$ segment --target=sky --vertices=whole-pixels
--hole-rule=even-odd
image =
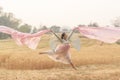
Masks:
[[[101,26],[111,25],[112,22],[115,18],[120,16],[120,0],[0,0],[0,5],[6,13],[7,12],[12,12],[15,16],[16,17],[20,19],[24,22],[29,24],[33,26],[45,25],[49,27],[53,25],[57,25],[63,27],[72,27],[76,26],[80,24],[88,24],[94,22],[96,22]]]

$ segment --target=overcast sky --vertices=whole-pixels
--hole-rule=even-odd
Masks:
[[[24,22],[25,22],[34,26],[44,25],[48,26],[55,25],[64,26],[73,27],[78,25],[79,24],[88,24],[91,22],[97,22],[102,26],[109,25],[111,24],[111,20],[115,19],[116,17],[120,16],[120,0],[0,0],[0,6],[4,8],[2,9],[6,12],[12,12],[15,16],[16,17],[20,19]]]

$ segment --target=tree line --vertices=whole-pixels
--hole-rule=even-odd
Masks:
[[[28,33],[34,33],[41,30],[48,29],[47,26],[42,26],[40,25],[38,30],[36,27],[26,23],[24,23],[19,19],[15,17],[13,13],[10,13],[4,12],[2,7],[0,7],[0,26],[6,26],[14,29],[21,32]],[[3,39],[10,38],[10,35],[6,34],[0,32],[0,39]],[[60,26],[52,25],[54,26],[49,27],[56,32],[59,32],[60,28]]]
[[[13,13],[10,13],[4,12],[2,7],[0,7],[0,26],[6,26],[17,30],[21,32],[28,33],[34,33],[41,30],[48,29],[48,27],[43,25],[44,26],[39,26],[39,29],[36,28],[36,27],[26,23],[23,23],[22,20],[19,19],[15,17]],[[112,25],[116,27],[120,27],[120,17],[117,17],[116,19],[112,21]],[[56,32],[60,32],[61,27],[56,25],[54,25],[49,28]],[[0,33],[0,39],[3,39],[10,38],[10,36],[6,34],[2,33]],[[98,23],[96,22],[94,22],[89,24],[86,26],[98,27],[99,27]],[[64,28],[63,31],[68,31],[68,29]],[[84,26],[86,25],[80,25],[82,24],[78,25],[79,26]]]

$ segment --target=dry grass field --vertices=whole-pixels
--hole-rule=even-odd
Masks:
[[[19,46],[12,40],[0,40],[0,80],[120,80],[120,45],[116,44],[108,44],[104,43],[101,47],[100,44],[101,42],[94,40],[90,40],[85,38],[81,38],[81,50],[79,51],[75,50],[72,46],[70,50],[73,62],[77,68],[77,70],[71,69],[73,68],[69,65],[66,65],[61,63],[55,62],[52,60],[46,55],[39,55],[38,53],[41,51],[48,50],[50,49],[49,44],[50,34],[46,35],[44,35],[41,39],[41,43],[40,41],[39,45],[36,50],[32,50],[28,48],[25,46]]]

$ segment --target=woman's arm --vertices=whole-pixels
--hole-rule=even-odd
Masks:
[[[73,34],[74,30],[72,30],[68,36],[67,40],[71,40],[70,39]]]
[[[51,31],[58,39],[62,44],[63,42],[61,39],[55,32]]]

